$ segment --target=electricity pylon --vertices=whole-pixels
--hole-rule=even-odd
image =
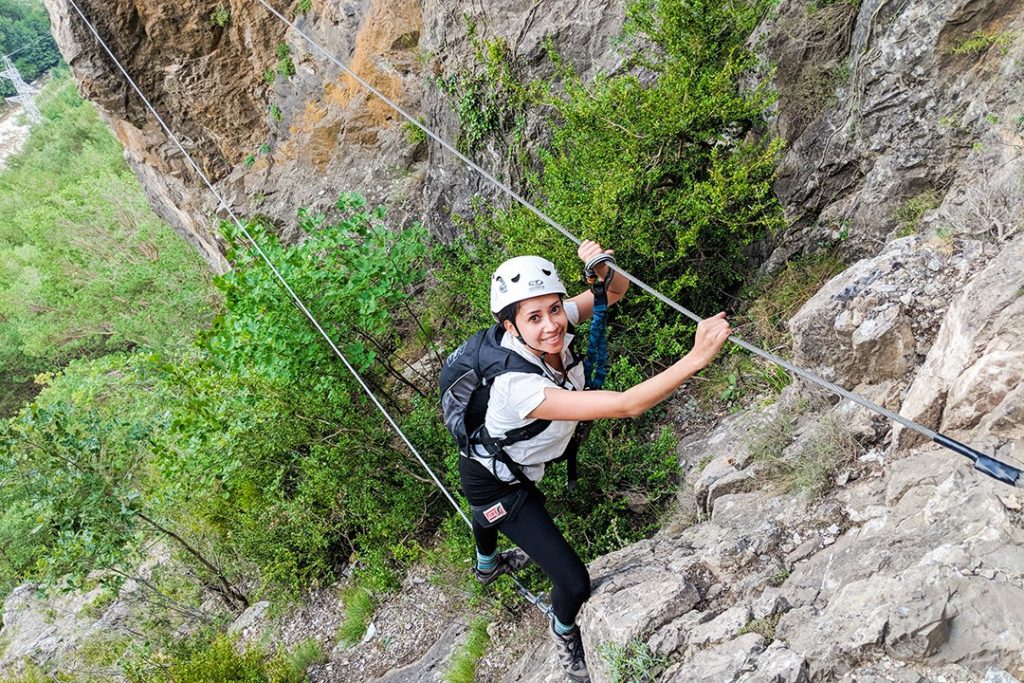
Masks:
[[[42,120],[42,116],[33,99],[33,91],[24,81],[14,64],[6,54],[3,58],[4,69],[0,73],[0,78],[6,78],[12,81],[17,94],[7,99],[21,103],[27,116],[33,123],[37,123]]]

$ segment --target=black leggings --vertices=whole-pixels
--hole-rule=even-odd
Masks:
[[[479,553],[490,555],[497,550],[497,535],[498,529],[531,557],[552,582],[551,602],[553,611],[559,622],[565,625],[572,625],[583,603],[590,597],[590,577],[585,565],[563,536],[544,506],[543,499],[537,491],[531,491],[514,519],[507,519],[494,527],[484,528],[473,521],[473,532]]]

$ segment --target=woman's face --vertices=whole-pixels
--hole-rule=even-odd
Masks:
[[[531,349],[550,354],[558,354],[562,351],[568,326],[568,321],[561,297],[557,294],[547,294],[521,301],[516,317],[516,325],[525,342]],[[507,320],[506,329],[514,335],[516,331]]]

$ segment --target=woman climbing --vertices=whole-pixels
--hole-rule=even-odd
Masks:
[[[589,681],[580,631],[574,620],[590,593],[590,578],[584,563],[564,538],[545,508],[545,499],[536,486],[548,462],[558,459],[569,446],[578,422],[604,418],[635,417],[667,398],[675,389],[714,358],[731,332],[724,313],[699,323],[693,349],[670,368],[623,392],[596,390],[584,392],[584,369],[569,349],[572,326],[592,317],[596,299],[590,289],[570,299],[553,263],[537,256],[520,256],[502,263],[493,274],[489,305],[498,325],[478,334],[449,357],[442,372],[442,399],[446,420],[466,457],[459,458],[462,489],[470,504],[477,556],[474,572],[479,581],[488,585],[500,575],[521,569],[533,560],[551,581],[552,636],[567,677],[577,683]],[[624,277],[608,279],[612,252],[591,241],[582,242],[577,255],[607,287],[608,306],[619,300],[629,286]],[[488,389],[482,426],[463,424],[483,389]],[[498,531],[519,546],[498,554]]]

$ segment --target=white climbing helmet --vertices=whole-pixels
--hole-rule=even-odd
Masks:
[[[537,296],[555,293],[563,296],[567,294],[566,289],[553,263],[546,259],[533,255],[515,257],[504,262],[497,268],[492,276],[490,298],[490,309],[495,316],[508,305]]]

